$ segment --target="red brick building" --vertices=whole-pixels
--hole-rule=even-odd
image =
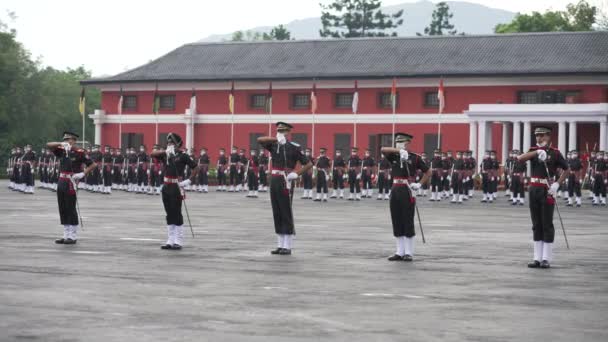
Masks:
[[[501,157],[511,148],[526,149],[533,143],[532,133],[535,125],[542,124],[554,127],[554,137],[561,150],[595,148],[605,150],[608,143],[608,32],[586,32],[582,33],[545,33],[478,36],[345,39],[305,41],[198,43],[185,45],[143,66],[112,77],[81,81],[84,85],[98,87],[102,92],[102,106],[89,116],[96,124],[95,143],[117,146],[121,139],[123,147],[145,144],[149,147],[170,131],[183,136],[188,147],[207,147],[214,159],[220,147],[230,148],[231,124],[234,128],[234,145],[245,148],[256,147],[255,137],[268,133],[269,123],[281,120],[294,124],[294,139],[304,146],[328,148],[331,155],[336,148],[369,147],[377,154],[381,145],[389,145],[393,119],[398,131],[411,132],[415,137],[413,150],[429,152],[436,147],[438,126],[441,121],[441,145],[444,150],[473,150],[479,156],[487,149],[496,149]],[[437,88],[440,78],[444,78],[446,106],[442,115],[438,114]],[[396,114],[392,114],[390,94],[393,77],[397,80],[397,99]],[[319,106],[315,116],[311,114],[310,95],[314,82]],[[352,102],[355,80],[358,84],[359,100],[357,114],[353,113]],[[234,81],[235,115],[230,115],[228,99]],[[159,115],[152,113],[155,88],[160,96]],[[272,81],[272,114],[267,112],[265,102]],[[197,104],[195,114],[189,111],[190,99],[194,88]],[[122,115],[117,114],[121,87],[123,98]]]

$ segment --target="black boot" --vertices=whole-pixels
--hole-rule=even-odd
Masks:
[[[541,263],[538,261],[534,260],[534,261],[527,264],[528,268],[539,268],[541,267]]]
[[[402,261],[403,259],[403,257],[397,254],[394,255],[388,258],[389,261]]]
[[[65,243],[65,239],[63,238],[55,240],[55,243],[58,244],[63,244]]]
[[[403,258],[403,261],[409,262],[413,261],[413,260],[412,256],[406,254]]]
[[[171,247],[172,250],[181,250],[182,248],[182,246],[178,244],[173,244]]]
[[[281,255],[290,255],[292,254],[290,249],[283,249],[278,253]]]
[[[270,252],[273,255],[277,255],[282,253],[280,252],[284,249],[280,248],[277,248],[277,249]]]
[[[77,242],[77,240],[75,240],[68,238],[69,239],[65,239],[63,243],[66,244],[76,244]]]
[[[161,245],[160,248],[164,250],[168,250],[172,248],[172,245],[170,244],[164,244],[166,245]]]
[[[540,268],[546,269],[550,268],[550,264],[547,260],[543,260],[540,264]]]

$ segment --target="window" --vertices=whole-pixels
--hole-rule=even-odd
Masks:
[[[424,97],[424,103],[425,107],[439,107],[439,103],[438,96],[437,92],[425,92]]]
[[[307,134],[303,133],[293,133],[292,136],[292,140],[300,145],[302,151],[304,152],[307,147],[308,147],[307,142]]]
[[[122,133],[122,144],[121,149],[132,148],[130,147],[136,148],[138,149],[142,144],[143,146],[143,134],[135,133]]]
[[[434,152],[435,149],[438,148],[437,144],[438,140],[438,136],[437,134],[429,133],[425,133],[424,136],[424,151],[427,155],[428,156],[433,156]],[[443,134],[441,137],[441,142],[443,142]]]
[[[308,94],[293,94],[291,104],[293,109],[306,109],[310,107],[310,95]]]
[[[381,108],[392,108],[392,102],[391,93],[389,92],[380,92],[378,96],[378,107]],[[399,105],[399,94],[397,91],[396,103],[396,107],[400,106]]]
[[[166,145],[166,141],[167,139],[168,133],[159,133],[158,143],[160,146],[164,146]]]
[[[352,107],[353,95],[353,93],[339,93],[335,95],[335,107],[338,108],[348,108]]]
[[[522,91],[518,93],[518,103],[521,104],[534,104],[538,103],[538,97],[536,92],[532,91]]]
[[[369,135],[369,141],[368,148],[370,149],[370,153],[373,158],[377,160],[378,160],[378,156],[380,155],[380,148],[377,143],[378,139],[378,135]]]
[[[339,148],[342,152],[342,157],[343,155],[347,159],[350,154],[351,145],[350,147],[351,134],[335,134],[334,137],[334,151],[338,150]]]
[[[259,143],[258,145],[257,139],[265,134],[259,133],[250,133],[249,136],[249,146],[250,150],[253,149],[259,150],[261,147]]]
[[[250,107],[256,109],[265,109],[266,105],[266,100],[267,96],[264,94],[255,94],[250,96]]]
[[[128,96],[123,96],[123,101],[122,108],[125,109],[137,109],[137,96],[133,95],[126,95]]]
[[[523,104],[543,104],[564,103],[568,103],[575,102],[576,98],[580,96],[580,91],[576,90],[568,90],[566,91],[522,91],[518,92],[518,103]]]
[[[160,95],[159,98],[160,109],[168,109],[172,110],[175,109],[175,95]]]

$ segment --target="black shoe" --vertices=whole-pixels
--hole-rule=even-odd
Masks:
[[[321,200],[324,202],[325,202],[329,201],[326,199]]]
[[[182,246],[178,244],[173,244],[171,247],[172,250],[181,250],[182,248]]]
[[[520,202],[520,204],[519,202],[520,206],[524,206],[524,203]]]
[[[320,198],[317,198],[312,201],[319,202],[322,200]]]
[[[277,255],[282,253],[280,252],[284,249],[280,248],[277,248],[277,249],[270,252],[273,255]]]
[[[406,254],[403,258],[402,260],[406,262],[412,262],[413,260],[412,256]]]
[[[387,259],[389,261],[402,261],[403,259],[403,257],[397,254],[396,254],[392,256]]]
[[[290,255],[292,254],[290,249],[281,249],[281,252],[280,250],[279,255]]]
[[[567,203],[566,206],[571,207],[574,205],[571,203]]]
[[[170,244],[164,244],[166,245],[161,245],[160,248],[164,250],[167,250],[172,249],[172,245]]]
[[[60,239],[55,240],[55,243],[58,244],[63,244],[65,243],[65,239],[62,238]]]
[[[547,260],[543,260],[540,264],[540,268],[546,269],[550,268],[550,264]]]
[[[581,204],[576,204],[576,207],[580,208],[581,206]]]
[[[63,243],[64,244],[76,244],[77,242],[77,240],[69,239],[70,238],[66,239],[65,239]]]
[[[539,268],[541,267],[541,263],[538,261],[534,260],[533,262],[529,263],[528,263],[527,267],[530,268]]]

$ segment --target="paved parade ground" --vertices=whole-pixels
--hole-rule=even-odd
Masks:
[[[243,194],[215,193],[189,195],[187,204],[197,237],[188,236],[183,251],[163,251],[159,247],[166,237],[161,197],[117,192],[109,196],[80,192],[80,206],[85,226],[76,246],[54,245],[53,240],[61,235],[55,193],[38,189],[34,196],[8,191],[6,180],[0,184],[0,341],[328,341],[608,341],[608,312],[608,208],[561,208],[572,249],[566,250],[558,220],[553,268],[544,271],[525,268],[532,255],[530,219],[527,207],[511,207],[502,196],[494,205],[482,205],[478,199],[460,206],[419,200],[427,242],[425,246],[417,236],[415,263],[387,262],[395,247],[390,226],[388,201],[366,200],[361,202],[333,201],[323,204],[294,197],[297,236],[293,256],[271,256],[268,252],[276,246],[268,194],[263,194],[258,200],[244,198]]]

